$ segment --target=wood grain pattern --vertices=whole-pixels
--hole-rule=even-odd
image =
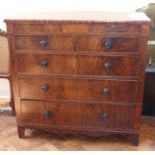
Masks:
[[[74,40],[72,36],[65,35],[63,36],[49,36],[45,35],[41,36],[29,36],[25,35],[27,36],[21,35],[23,36],[16,36],[15,39],[15,48],[18,50],[53,50],[62,51],[60,50],[66,51],[70,51],[74,50]],[[48,42],[47,45],[48,46],[42,47],[40,45],[40,41],[44,38],[46,38]]]
[[[138,37],[122,37],[116,36],[118,37],[104,36],[94,36],[82,35],[78,37],[77,38],[77,44],[76,42],[77,51],[82,51],[99,52],[136,52],[138,51],[139,41]],[[112,48],[108,49],[104,47],[106,46],[104,45],[107,40],[109,40],[112,44]]]
[[[85,33],[94,34],[106,34],[107,32],[111,34],[123,34],[130,35],[139,34],[140,30],[140,28],[137,24],[131,23],[125,23],[119,22],[121,23],[116,22],[108,23],[105,22],[101,24],[102,23],[89,23],[89,25],[87,21],[87,23],[73,23],[69,22],[61,23],[63,22],[50,23],[46,23],[46,25],[43,23],[37,24],[39,23],[30,22],[30,20],[28,25],[28,23],[24,23],[25,21],[21,23],[18,23],[18,22],[14,24],[14,30],[13,28],[14,33],[19,34],[32,34],[57,33],[76,33],[74,32],[81,34]]]
[[[100,56],[80,55],[71,55],[41,54],[17,54],[16,58],[17,62],[17,69],[18,73],[49,74],[59,74],[80,75],[93,75],[122,76],[137,76],[138,64],[137,57],[129,56]],[[105,65],[106,63],[110,63],[110,68],[106,69]],[[42,61],[46,61],[48,62],[47,66],[42,65]],[[90,66],[92,67],[87,67]]]
[[[118,55],[112,56],[101,56],[81,55],[77,55],[76,57],[75,64],[76,64],[75,71],[76,69],[75,73],[79,75],[94,75],[111,76],[137,76],[138,64],[137,57],[127,56],[116,56]],[[110,65],[109,69],[106,68],[106,63],[109,63]]]
[[[41,54],[42,55],[36,54],[17,54],[16,58],[17,60],[17,69],[18,73],[25,73],[42,74],[73,74],[75,70],[74,63],[75,63],[75,59],[73,55],[59,55]],[[46,67],[44,64],[43,66],[42,61],[46,61],[48,63]]]
[[[98,80],[90,79],[92,80],[82,79],[76,79],[72,80],[71,78],[64,79],[62,78],[54,79],[56,78],[36,77],[27,78],[21,77],[23,78],[19,78],[20,95],[22,98],[29,99],[36,99],[34,98],[41,99],[63,99],[87,101],[108,101],[123,102],[127,102],[132,103],[135,101],[136,97],[136,91],[137,82],[135,81],[128,81],[108,80]],[[46,83],[50,87],[46,93],[42,88]],[[106,96],[103,91],[106,88],[110,89],[110,93]]]
[[[40,19],[41,17],[34,19],[11,19],[5,20],[7,26],[12,65],[12,71],[13,89],[15,96],[15,102],[17,121],[18,134],[20,138],[24,137],[26,128],[35,128],[54,133],[63,134],[98,136],[118,134],[125,135],[134,145],[138,145],[139,139],[139,133],[143,91],[144,81],[144,71],[146,60],[147,38],[149,27],[149,20],[145,17],[138,14],[133,14],[125,16],[125,14],[113,15],[101,13],[94,13],[94,15],[85,13],[80,13],[74,17],[68,14],[61,20],[60,16],[47,17]],[[51,115],[49,110],[58,107],[59,113],[56,112],[53,119],[44,119],[41,114],[42,110],[45,116]],[[97,117],[103,112],[102,117],[107,118],[106,110],[110,113],[109,122],[104,123]],[[110,63],[109,67],[105,70],[104,63]]]
[[[69,126],[74,128],[75,126],[75,121],[76,123],[76,128],[80,127],[83,128],[107,129],[113,129],[111,130],[118,129],[133,129],[133,122],[134,106],[122,106],[102,104],[84,104],[76,103],[76,104],[68,102],[69,103],[57,102],[33,101],[27,101],[23,100],[22,102],[21,100],[22,108],[23,123],[32,124],[48,125],[55,126],[55,125],[60,126]],[[44,111],[48,111],[51,112],[49,116],[44,116]],[[108,116],[108,118],[104,118],[103,115],[106,113]],[[131,115],[126,115],[127,111]],[[37,113],[35,109],[39,109],[37,111]]]

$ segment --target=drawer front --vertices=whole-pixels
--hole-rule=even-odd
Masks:
[[[74,49],[74,38],[72,36],[66,35],[49,36],[45,36],[29,35],[17,35],[19,36],[15,36],[15,46],[16,50],[48,50],[65,51],[73,51]]]
[[[96,34],[111,33],[119,33],[127,34],[136,33],[140,32],[140,29],[138,25],[131,23],[133,24],[115,23],[106,23],[102,24],[94,23],[93,24],[89,23],[56,23],[52,22],[54,23],[48,23],[44,24],[40,23],[25,23],[27,24],[21,23],[15,23],[14,26],[14,33],[23,33],[27,34],[32,33],[30,34],[41,33],[53,33],[57,32],[70,33],[92,33]]]
[[[38,77],[28,78],[29,77],[25,78],[19,78],[20,95],[22,98],[33,99],[37,98],[38,99],[69,99],[85,101],[104,101],[125,102],[134,102],[136,97],[136,81],[122,81],[108,80],[104,80],[78,79],[66,79],[60,78],[58,79]]]
[[[16,23],[15,25],[14,23],[14,33],[20,33],[24,34],[23,33],[27,34],[42,33],[50,33],[61,32],[61,25],[59,24],[53,24],[55,23],[51,24],[47,24],[49,23],[43,24],[37,24],[39,23],[31,24],[20,24]]]
[[[22,118],[24,123],[33,124],[52,125],[67,126],[89,128],[87,127],[96,128],[120,128],[124,129],[126,128],[131,129],[133,128],[134,116],[134,106],[120,106],[112,105],[104,104],[106,105],[100,104],[93,104],[71,103],[58,102],[28,101],[22,100],[21,102],[22,112]]]
[[[104,101],[119,102],[123,102],[134,103],[136,98],[137,86],[137,82],[135,81],[126,81],[108,80],[94,80],[90,79],[88,80],[80,79],[74,81],[74,85],[73,98],[77,100],[86,101],[84,100],[97,101]]]
[[[119,37],[103,36],[94,36],[82,35],[77,37],[77,43],[76,45],[77,51],[83,52],[81,51],[98,52],[137,52],[139,44],[139,40],[138,37],[123,37],[117,36]]]
[[[82,55],[84,56],[77,56],[76,65],[76,74],[83,75],[98,75],[115,76],[135,76],[137,75],[138,63],[138,59],[137,57],[121,56],[86,56]]]
[[[56,79],[40,77],[36,77],[32,78],[19,78],[20,95],[22,98],[35,99],[70,99],[72,98],[71,85],[71,80],[69,79]]]
[[[88,75],[97,75],[118,76],[136,76],[138,67],[138,64],[137,57],[131,57],[125,56],[127,57],[119,56],[103,56],[105,57],[99,56],[82,56],[66,55],[36,54],[17,54],[16,57],[17,67],[17,71],[20,73],[44,74],[67,74]]]
[[[62,55],[44,54],[18,54],[16,55],[17,71],[20,73],[27,73],[38,74],[36,73],[43,74],[72,74],[74,71],[74,57],[71,55]]]

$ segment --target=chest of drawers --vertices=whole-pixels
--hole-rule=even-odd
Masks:
[[[113,134],[120,134],[130,138],[136,146],[138,143],[143,92],[144,78],[144,72],[146,60],[147,48],[147,35],[149,27],[149,20],[141,13],[126,14],[122,15],[116,13],[112,14],[100,13],[50,13],[45,16],[33,17],[6,19],[11,59],[12,77],[17,121],[18,133],[21,139],[24,135],[24,129],[29,128],[40,129],[54,133],[95,136],[101,136]]]

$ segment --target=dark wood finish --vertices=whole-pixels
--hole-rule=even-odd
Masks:
[[[83,52],[82,51],[99,52],[138,52],[139,42],[139,41],[138,37],[124,37],[116,36],[118,37],[106,36],[94,36],[82,35],[77,37],[77,45],[76,43],[77,51]],[[110,48],[106,46],[108,42],[112,45],[111,46]]]
[[[17,64],[17,69],[18,73],[27,73],[40,74],[38,73],[45,74],[70,74],[74,73],[74,56],[72,55],[59,55],[41,54],[17,54],[16,58],[18,59]],[[44,61],[44,65],[43,63]]]
[[[59,24],[45,24],[47,25],[41,24],[34,24],[36,25],[32,24],[18,24],[18,23],[14,25],[14,32],[16,33],[20,33],[18,34],[23,33],[50,33],[61,32],[61,25]]]
[[[75,121],[76,123],[76,127],[87,128],[91,128],[104,129],[102,128],[111,129],[116,129],[120,128],[125,129],[133,129],[133,121],[134,106],[131,105],[127,106],[118,105],[106,104],[92,104],[94,103],[89,104],[81,103],[61,102],[57,102],[35,101],[28,101],[22,100],[21,102],[22,110],[23,122],[29,124],[37,124],[59,126],[68,126],[75,127]],[[49,112],[49,115],[44,115],[45,112]],[[108,117],[104,117],[105,113],[109,116]],[[130,113],[130,115],[126,115],[126,113]],[[38,109],[37,111],[36,113],[36,109]]]
[[[133,103],[135,101],[136,97],[136,90],[137,82],[135,81],[130,81],[112,80],[96,80],[90,79],[92,80],[83,79],[79,79],[74,81],[73,94],[73,98],[77,100],[89,100],[104,101],[123,102]],[[109,93],[106,93],[105,89],[109,89]],[[74,91],[75,90],[77,91]]]
[[[59,55],[53,54],[55,55],[47,54],[25,54],[19,53],[21,54],[17,54],[16,58],[18,59],[17,64],[17,69],[18,73],[42,74],[64,74],[85,75],[92,75],[123,76],[137,76],[138,67],[138,63],[137,58],[139,57],[128,56],[124,57],[124,56],[103,56],[77,55],[78,56],[70,55]],[[110,66],[106,66],[108,62]],[[42,64],[43,62],[47,64]],[[92,67],[87,67],[90,66]]]
[[[61,134],[60,133],[77,135],[82,134],[93,136],[101,136],[113,134],[119,134],[124,135],[130,139],[134,144],[138,144],[143,91],[144,81],[144,70],[146,61],[147,39],[149,25],[149,21],[143,14],[125,14],[83,13],[74,14],[60,14],[62,13],[42,17],[42,15],[36,18],[31,16],[26,19],[19,18],[5,20],[9,36],[9,43],[12,61],[12,71],[13,89],[15,96],[15,104],[17,115],[17,124],[19,137],[23,137],[25,128],[34,128]]]
[[[34,77],[36,78],[19,78],[20,95],[22,98],[35,99],[33,98],[46,99],[70,99],[72,98],[71,81],[70,79],[64,79],[60,78],[60,79],[43,78],[39,77],[40,78]],[[44,85],[48,85],[49,89],[46,91],[43,90]]]
[[[21,126],[19,126],[17,127],[18,131],[18,137],[20,138],[24,138],[25,128]]]
[[[88,25],[87,23],[68,24],[66,23],[60,24],[62,23],[47,23],[46,25],[43,23],[37,24],[39,23],[28,23],[28,24],[24,22],[14,24],[14,33],[18,34],[22,33],[23,34],[31,33],[29,34],[44,33],[58,33],[62,32],[67,33],[76,33],[74,32],[83,33],[88,33],[101,34],[107,32],[123,34],[125,33],[128,34],[134,34],[139,33],[140,29],[138,25],[133,23],[123,24],[125,23],[107,23],[101,24],[93,23]]]
[[[51,50],[52,53],[52,50],[63,51],[73,51],[74,49],[74,38],[72,36],[64,35],[49,36],[45,35],[41,36],[40,35],[38,36],[22,35],[17,35],[19,36],[15,36],[15,46],[16,50]],[[48,42],[46,46],[42,47],[40,42],[44,39],[46,39]]]
[[[88,79],[90,80],[84,79],[75,79],[73,80],[69,78],[70,79],[57,78],[56,80],[55,78],[37,77],[30,78],[26,77],[27,78],[21,77],[23,78],[19,78],[20,95],[22,98],[33,99],[35,98],[40,99],[68,99],[87,101],[85,100],[96,101],[108,101],[123,102],[127,102],[131,103],[135,101],[136,97],[136,95],[137,89],[136,91],[137,82],[135,81],[130,81],[104,80],[100,80]],[[110,91],[108,95],[104,94],[104,89],[106,89],[107,87]],[[41,88],[45,86],[43,85],[48,85],[49,89],[45,91]]]
[[[76,62],[75,73],[79,75],[97,75],[114,76],[137,76],[138,64],[137,57],[127,56],[100,56],[82,55],[76,57]],[[91,67],[88,67],[89,66]]]

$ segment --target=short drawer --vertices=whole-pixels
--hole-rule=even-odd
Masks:
[[[123,102],[134,103],[136,98],[137,87],[137,82],[135,81],[128,81],[106,80],[84,79],[63,78],[31,77],[21,77],[23,78],[19,78],[20,96],[23,98],[28,99],[64,99],[86,101],[106,101],[119,102]]]
[[[126,37],[118,36],[114,37],[110,36],[101,36],[85,35],[81,35],[77,37],[76,48],[77,51],[82,52],[86,51],[93,52],[137,52],[138,50],[139,45],[139,41],[138,37]]]
[[[74,71],[74,56],[72,55],[65,55],[43,54],[16,54],[16,56],[17,62],[16,60],[17,65],[17,69],[18,73],[23,73],[40,74],[72,74]]]
[[[52,125],[65,126],[80,127],[85,128],[83,127],[100,128],[118,128],[123,129],[127,128],[129,129],[133,128],[134,124],[134,106],[109,105],[105,104],[86,104],[82,103],[60,102],[32,101],[27,101],[23,100],[21,101],[22,115],[23,123],[33,124]]]
[[[137,75],[138,65],[138,57],[128,56],[97,56],[79,55],[81,56],[77,56],[76,63],[76,74],[83,75],[97,75],[114,76],[135,76]]]
[[[16,35],[14,39],[15,39],[15,49],[18,50],[46,50],[67,51],[73,51],[74,49],[74,38],[72,36],[66,35],[57,35],[49,36],[31,35]]]

